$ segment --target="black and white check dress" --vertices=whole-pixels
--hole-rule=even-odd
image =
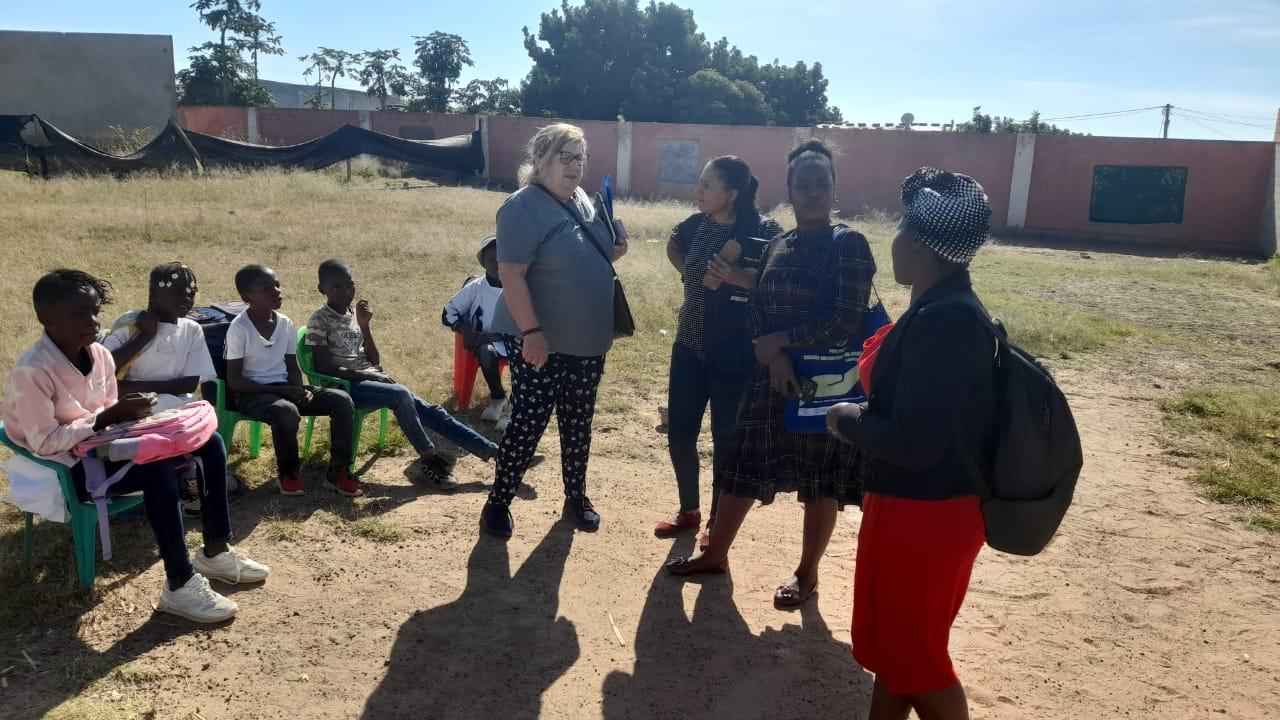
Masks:
[[[755,498],[768,505],[778,492],[796,492],[801,503],[834,497],[841,506],[861,503],[864,463],[861,451],[826,434],[792,434],[786,430],[784,416],[786,398],[771,388],[768,367],[761,365],[757,370],[729,446],[720,489],[732,495]],[[865,236],[849,230],[834,255],[834,297],[830,306],[815,315],[812,305],[824,266],[834,227],[821,231],[801,233],[792,230],[775,237],[769,244],[753,302],[753,329],[755,337],[786,330],[795,346],[831,346],[857,335],[869,304],[876,266]]]

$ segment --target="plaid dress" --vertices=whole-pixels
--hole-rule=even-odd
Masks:
[[[864,460],[859,450],[826,434],[792,434],[785,428],[784,413],[786,398],[772,389],[767,366],[759,366],[736,425],[734,439],[730,442],[720,489],[734,496],[755,498],[768,505],[777,492],[796,492],[801,502],[833,498],[842,506],[861,503]],[[839,344],[856,335],[869,304],[876,267],[866,238],[858,232],[848,231],[834,255],[834,297],[831,307],[815,314],[811,308],[832,239],[833,227],[821,231],[801,233],[792,230],[775,237],[769,244],[753,302],[753,334],[758,337],[786,329],[793,345],[827,347]]]

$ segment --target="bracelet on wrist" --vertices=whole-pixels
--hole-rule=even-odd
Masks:
[[[542,329],[539,325],[534,327],[521,332],[522,338],[526,338],[534,334],[542,333]]]

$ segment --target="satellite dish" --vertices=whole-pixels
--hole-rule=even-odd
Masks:
[[[903,114],[901,118],[901,124],[905,127],[910,127],[914,123],[915,117],[912,113],[908,112]]]

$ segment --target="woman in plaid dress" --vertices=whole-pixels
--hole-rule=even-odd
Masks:
[[[795,492],[805,508],[803,549],[795,574],[774,593],[775,606],[792,607],[806,602],[816,590],[819,564],[833,531],[839,509],[862,501],[861,453],[826,434],[791,434],[785,427],[784,410],[788,394],[799,394],[799,384],[785,347],[830,347],[857,336],[870,301],[875,264],[865,237],[851,230],[845,232],[831,260],[827,260],[835,228],[830,221],[834,198],[834,170],[830,150],[815,140],[795,149],[789,156],[788,189],[798,227],[771,240],[752,304],[756,357],[760,364],[740,415],[719,482],[720,502],[708,549],[689,558],[678,558],[667,565],[672,574],[723,573],[727,568],[728,553],[738,529],[756,500],[768,505],[778,492]],[[832,303],[815,314],[811,305],[825,273],[831,273]]]

